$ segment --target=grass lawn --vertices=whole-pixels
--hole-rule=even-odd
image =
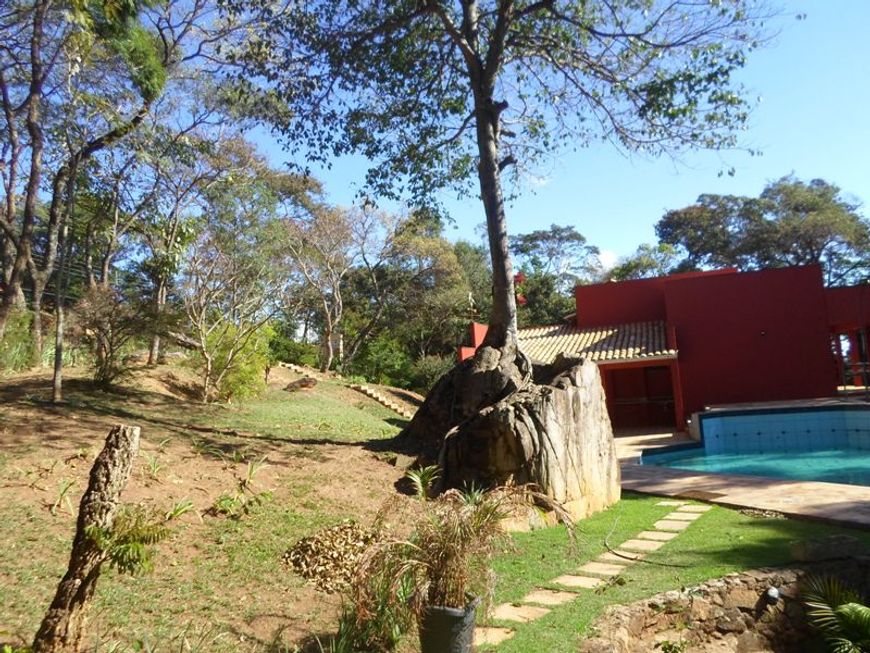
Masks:
[[[790,560],[789,543],[794,540],[837,533],[849,534],[870,544],[870,533],[806,521],[754,517],[715,506],[658,551],[647,554],[645,560],[631,565],[620,577],[625,583],[608,585],[601,591],[583,591],[575,601],[558,607],[536,621],[516,627],[516,636],[496,648],[503,653],[563,652],[575,651],[591,622],[607,605],[628,603],[665,591],[693,585],[708,579],[747,569],[787,564]],[[674,508],[656,505],[660,498],[626,493],[617,505],[579,523],[579,550],[575,556],[568,555],[569,543],[565,529],[560,527],[514,536],[516,552],[499,557],[495,565],[498,581],[495,597],[497,603],[517,601],[535,587],[558,587],[547,583],[553,578],[572,571],[606,551],[605,539],[612,548],[651,525]],[[516,624],[492,622],[496,625],[515,627]]]
[[[49,385],[47,374],[0,380],[0,606],[0,643],[25,644],[31,639],[66,566],[75,520],[74,509],[86,485],[89,466],[112,422],[122,421],[143,426],[142,452],[124,499],[164,507],[186,497],[196,505],[160,547],[154,572],[138,578],[121,577],[110,571],[100,580],[90,630],[91,640],[105,650],[113,641],[138,650],[179,650],[179,638],[185,634],[193,651],[259,653],[289,651],[311,635],[334,630],[340,598],[317,592],[281,564],[282,553],[299,538],[348,517],[367,523],[386,500],[395,496],[394,482],[402,475],[382,455],[403,422],[392,412],[332,381],[319,383],[313,390],[288,393],[281,390],[287,379],[278,375],[264,397],[243,405],[206,407],[172,393],[179,371],[164,369],[162,382],[139,375],[120,393],[99,393],[80,378],[68,384],[68,405],[56,409],[46,402]],[[497,651],[573,651],[591,620],[608,604],[626,602],[741,569],[787,562],[789,540],[844,530],[812,523],[749,517],[716,507],[659,551],[632,567],[624,575],[625,582],[598,593],[588,592],[537,621],[517,628],[516,635]],[[627,495],[618,505],[579,524],[576,548],[571,551],[565,529],[559,527],[513,536],[515,546],[496,560],[496,602],[512,602],[605,551],[604,539],[614,546],[648,527],[671,510],[655,498]],[[255,478],[257,488],[272,491],[273,498],[237,521],[208,513],[218,496],[234,490],[250,462],[265,457],[267,465]],[[401,650],[415,652],[416,644],[409,638]]]

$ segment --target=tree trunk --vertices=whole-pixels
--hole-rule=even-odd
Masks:
[[[140,428],[116,424],[109,433],[102,451],[97,458],[91,470],[89,483],[80,503],[77,526],[67,572],[59,584],[54,598],[35,637],[32,647],[34,653],[76,653],[81,650],[88,610],[105,557],[88,533],[89,528],[98,528],[106,531],[112,528],[117,510],[120,496],[128,481],[138,449]]]
[[[44,81],[44,64],[42,58],[42,46],[44,22],[49,3],[42,1],[35,3],[32,10],[33,24],[30,46],[30,63],[29,86],[27,100],[26,126],[30,141],[30,161],[28,179],[26,186],[22,223],[16,257],[9,274],[7,285],[0,307],[0,340],[3,339],[8,319],[21,292],[22,280],[33,251],[31,251],[34,227],[39,206],[39,195],[42,179],[44,144],[44,135],[41,123],[41,103]]]
[[[53,365],[53,388],[52,403],[57,404],[63,402],[63,356],[65,328],[65,304],[69,278],[69,261],[71,257],[72,239],[68,239],[69,229],[65,222],[61,232],[61,258],[55,284],[56,289],[55,300],[55,341]]]
[[[162,329],[161,320],[165,306],[167,293],[166,282],[164,279],[160,279],[158,283],[155,295],[154,318],[157,329]],[[147,364],[149,366],[156,366],[159,362],[161,339],[160,333],[155,331],[151,339]]]
[[[619,499],[619,466],[597,367],[579,360],[559,359],[551,366],[535,366],[518,348],[516,302],[500,175],[509,160],[501,159],[498,148],[500,115],[507,105],[493,101],[497,67],[467,54],[468,74],[474,96],[480,194],[484,206],[493,275],[493,303],[486,337],[472,358],[459,364],[439,380],[400,437],[417,453],[420,464],[440,464],[443,487],[459,487],[471,482],[488,487],[512,481],[534,484],[553,499],[566,504],[574,517],[583,517]],[[477,3],[463,2],[464,34],[469,50],[477,51]],[[512,3],[505,3],[499,10],[499,21],[506,20]],[[490,54],[499,57],[498,43],[490,43]]]
[[[38,367],[42,365],[43,352],[44,348],[44,335],[42,315],[42,301],[46,285],[47,279],[34,271],[31,273],[33,277],[32,284],[32,305],[33,313],[31,325],[32,350],[31,359],[31,363],[32,367]]]
[[[333,351],[332,332],[330,329],[326,329],[323,335],[322,352],[322,356],[319,371],[325,373],[330,369],[334,353]]]

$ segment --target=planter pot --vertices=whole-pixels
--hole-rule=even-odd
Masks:
[[[454,608],[439,606],[428,606],[420,618],[419,626],[421,647],[421,653],[471,653],[472,649],[476,608],[481,599],[475,597],[465,608]]]

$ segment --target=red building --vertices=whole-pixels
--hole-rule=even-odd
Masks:
[[[560,351],[584,356],[599,364],[612,422],[616,428],[651,426],[682,428],[692,414],[711,405],[803,399],[834,396],[840,386],[867,386],[867,335],[870,331],[870,286],[825,289],[818,265],[742,273],[729,269],[575,287],[576,316],[573,322],[520,330],[520,348],[535,361],[551,362]],[[477,324],[472,325],[472,346],[460,349],[460,358],[468,358],[482,341],[487,327]]]

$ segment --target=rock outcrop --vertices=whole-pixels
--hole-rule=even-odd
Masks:
[[[532,381],[493,405],[484,408],[451,430],[443,442],[439,458],[445,484],[455,487],[470,483],[484,486],[501,484],[512,480],[518,484],[533,483],[554,500],[564,505],[573,518],[579,519],[612,505],[620,497],[620,475],[617,455],[599,372],[595,364],[578,358],[560,357],[550,365],[533,365]]]

